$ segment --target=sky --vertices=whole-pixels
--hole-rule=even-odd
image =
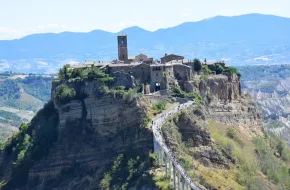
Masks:
[[[113,32],[117,32],[127,27],[134,26],[138,26],[147,30],[153,31],[161,28],[165,28],[175,26],[185,22],[192,22],[220,15],[227,16],[233,16],[252,13],[268,14],[286,17],[290,17],[290,0],[141,0],[48,0],[0,0],[0,40],[15,39],[31,34],[52,32],[57,33],[64,31],[83,32],[88,32],[97,29]]]

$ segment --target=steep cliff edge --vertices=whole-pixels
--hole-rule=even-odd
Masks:
[[[43,189],[49,188],[68,189],[98,189],[105,172],[108,172],[117,158],[123,153],[126,160],[137,159],[136,163],[142,165],[136,175],[143,175],[146,170],[149,166],[143,163],[148,163],[149,153],[153,147],[153,139],[152,132],[146,127],[147,109],[147,104],[145,99],[139,97],[138,99],[118,94],[103,94],[100,88],[102,85],[97,81],[92,81],[89,80],[80,82],[66,82],[66,88],[62,92],[74,92],[72,97],[60,101],[57,97],[57,92],[62,84],[54,84],[52,91],[52,99],[37,115],[30,124],[24,127],[19,134],[13,136],[4,149],[0,161],[0,181],[5,184],[3,189],[13,189],[18,188],[25,189],[34,189],[38,188]],[[138,167],[135,163],[134,167]]]
[[[196,183],[199,183],[208,189],[290,189],[290,172],[289,174],[290,153],[285,144],[274,136],[269,135],[263,131],[263,123],[260,112],[257,108],[256,104],[250,96],[241,94],[239,79],[236,75],[231,78],[224,76],[217,76],[206,79],[198,79],[192,82],[193,88],[203,96],[204,104],[195,105],[185,111],[173,116],[162,128],[166,143],[175,153],[179,161]],[[282,154],[278,153],[283,149]]]

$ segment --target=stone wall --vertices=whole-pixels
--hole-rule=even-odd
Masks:
[[[200,93],[201,97],[210,96],[220,101],[227,102],[237,101],[240,99],[241,93],[240,78],[235,74],[233,74],[228,76],[222,75],[218,75],[210,77],[207,79],[196,79],[191,82],[192,87],[188,84],[184,85],[189,89],[184,89],[186,90],[191,89],[196,92]]]
[[[191,79],[192,75],[192,71],[190,66],[188,66],[180,64],[177,64],[173,65],[173,66],[175,78],[177,78],[177,80],[189,81]]]
[[[122,72],[116,72],[112,75],[114,76],[116,80],[115,79],[115,84],[113,85],[118,86],[125,86],[125,88],[133,88],[135,86],[134,81],[135,83],[134,77],[130,74]]]
[[[150,79],[150,65],[142,63],[142,64],[137,65],[131,68],[133,69],[129,70],[133,73],[132,74],[136,80],[138,80],[140,84],[144,84],[149,83]]]

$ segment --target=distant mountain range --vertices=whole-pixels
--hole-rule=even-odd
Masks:
[[[74,61],[81,62],[85,60],[94,60],[109,61],[117,58],[117,34],[124,33],[128,35],[129,55],[135,55],[142,52],[158,59],[166,53],[174,53],[183,55],[188,59],[196,58],[211,60],[219,60],[223,59],[232,65],[290,63],[290,18],[279,17],[270,15],[252,14],[237,16],[229,17],[219,16],[197,22],[189,22],[173,27],[150,32],[139,27],[131,27],[117,33],[113,33],[100,30],[95,30],[88,33],[65,32],[57,34],[50,33],[30,35],[17,40],[4,40],[0,41],[0,71],[8,70],[26,72],[53,72],[62,65],[70,61]]]

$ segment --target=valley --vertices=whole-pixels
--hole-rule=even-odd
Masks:
[[[48,100],[50,96],[52,76],[42,75],[33,75],[21,74],[3,73],[0,76],[0,130],[2,131],[0,134],[0,142],[12,135],[12,132],[17,130],[22,122],[30,122],[30,121],[39,109],[41,109]]]

